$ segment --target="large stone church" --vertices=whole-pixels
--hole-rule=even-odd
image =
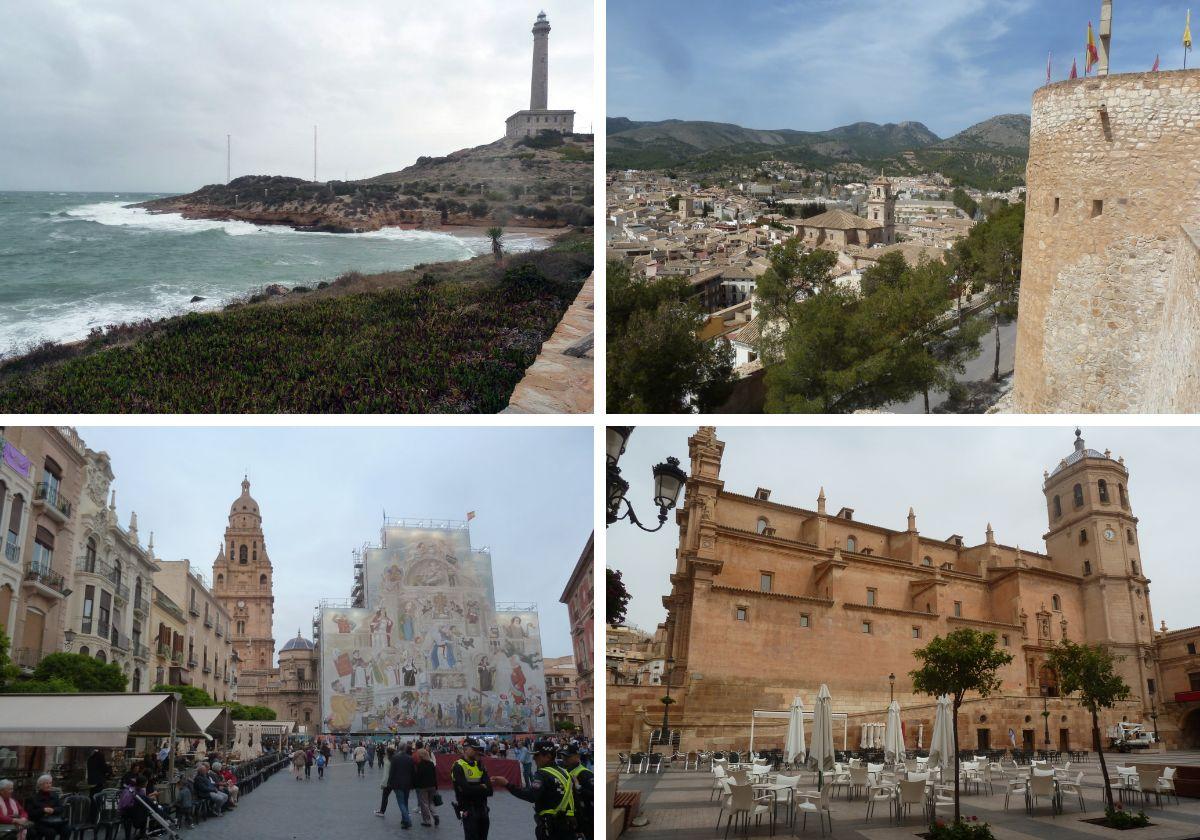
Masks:
[[[909,748],[915,748],[923,726],[927,747],[934,709],[928,697],[913,693],[909,672],[917,666],[912,651],[961,626],[995,632],[1000,646],[1013,656],[998,696],[967,701],[959,718],[962,748],[1044,748],[1048,729],[1052,749],[1092,749],[1090,719],[1076,701],[1061,697],[1054,673],[1045,665],[1052,647],[1062,639],[1105,644],[1123,658],[1119,671],[1132,690],[1131,698],[1103,714],[1103,726],[1126,720],[1146,723],[1165,706],[1159,652],[1127,467],[1120,457],[1088,447],[1077,430],[1073,447],[1041,477],[1047,517],[1044,553],[1001,543],[988,525],[982,540],[923,534],[912,509],[902,529],[856,520],[852,507],[831,508],[822,489],[811,509],[773,498],[771,488],[727,489],[720,475],[725,446],[712,427],[702,427],[689,438],[690,467],[685,501],[677,513],[679,539],[664,626],[668,657],[673,657],[671,717],[684,749],[746,747],[753,710],[786,710],[798,693],[810,710],[819,684],[829,684],[836,711],[846,713],[850,747],[857,746],[862,723],[881,722],[892,690],[901,704]],[[610,687],[609,737],[614,749],[644,746],[661,711],[660,689]],[[1167,744],[1180,743],[1180,722],[1165,714],[1156,723]]]
[[[231,617],[233,647],[240,663],[237,697],[242,704],[267,706],[277,713],[278,719],[295,721],[301,727],[318,725],[317,654],[314,644],[299,634],[284,645],[275,664],[273,567],[267,551],[259,505],[250,494],[250,481],[243,479],[241,495],[232,503],[222,545],[213,565],[213,593]]]

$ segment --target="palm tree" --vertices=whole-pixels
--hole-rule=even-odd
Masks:
[[[493,254],[497,263],[502,262],[502,244],[503,228],[498,226],[494,226],[487,229],[486,233],[491,240]]]

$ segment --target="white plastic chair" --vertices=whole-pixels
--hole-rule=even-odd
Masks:
[[[874,806],[876,802],[885,802],[888,804],[889,816],[889,821],[891,821],[893,808],[896,804],[896,789],[890,785],[874,784],[867,790],[867,803],[866,820],[870,821],[873,811]]]
[[[1055,782],[1052,773],[1042,774],[1035,770],[1029,781],[1027,799],[1030,805],[1030,811],[1037,806],[1038,799],[1044,796],[1050,798],[1053,812],[1055,789]]]
[[[726,832],[724,836],[728,837],[730,825],[736,820],[743,820],[748,832],[750,817],[754,817],[757,824],[761,824],[761,819],[764,814],[769,814],[771,818],[771,834],[774,835],[774,813],[769,803],[771,798],[769,794],[756,795],[752,787],[748,785],[731,785],[729,787],[729,796],[723,808],[730,812],[726,820]]]
[[[1060,780],[1058,784],[1060,794],[1064,795],[1069,794],[1075,794],[1078,799],[1081,812],[1086,810],[1085,801],[1083,791],[1083,785],[1084,771],[1078,771],[1075,775],[1074,779],[1068,779]]]
[[[826,784],[820,792],[797,793],[797,798],[804,800],[797,802],[796,809],[802,813],[802,830],[806,828],[807,813],[817,813],[821,824],[821,831],[823,837],[825,820],[828,819],[830,832],[832,835],[832,818],[830,810],[829,801],[831,786]]]
[[[1025,778],[1016,777],[1007,780],[1007,785],[1005,793],[1005,801],[1004,808],[1008,811],[1010,797],[1015,794],[1020,794],[1026,802],[1028,808],[1029,784]]]
[[[898,788],[897,809],[897,820],[914,805],[921,806],[924,814],[925,796],[925,779],[911,779],[899,782]]]
[[[1158,790],[1164,794],[1175,797],[1177,805],[1179,803],[1179,799],[1174,786],[1174,779],[1177,768],[1171,767],[1167,767],[1158,781]]]

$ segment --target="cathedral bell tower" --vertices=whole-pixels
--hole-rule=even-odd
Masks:
[[[273,635],[273,570],[266,548],[259,505],[249,494],[250,482],[245,478],[241,484],[242,492],[231,506],[223,542],[213,566],[213,592],[230,616],[232,625],[230,631],[235,651],[242,663],[240,673],[266,672],[272,668],[275,646]]]
[[[1129,474],[1122,459],[1088,448],[1077,428],[1073,452],[1063,459],[1045,479],[1043,489],[1047,505],[1049,529],[1044,538],[1053,570],[1081,578],[1085,621],[1081,636],[1074,640],[1107,645],[1115,654],[1126,657],[1117,668],[1138,699],[1150,710],[1149,680],[1153,679],[1153,622],[1149,594],[1149,580],[1144,574],[1138,538],[1138,520],[1132,511],[1128,486]]]
[[[895,243],[895,200],[890,182],[882,173],[871,183],[867,208],[867,219],[883,224],[882,244],[890,245]]]

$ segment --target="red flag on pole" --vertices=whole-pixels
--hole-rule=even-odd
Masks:
[[[1151,72],[1159,72],[1160,64],[1160,57],[1157,55]]]
[[[1077,65],[1077,61],[1073,57],[1072,66],[1069,78],[1072,79],[1078,79]]]

